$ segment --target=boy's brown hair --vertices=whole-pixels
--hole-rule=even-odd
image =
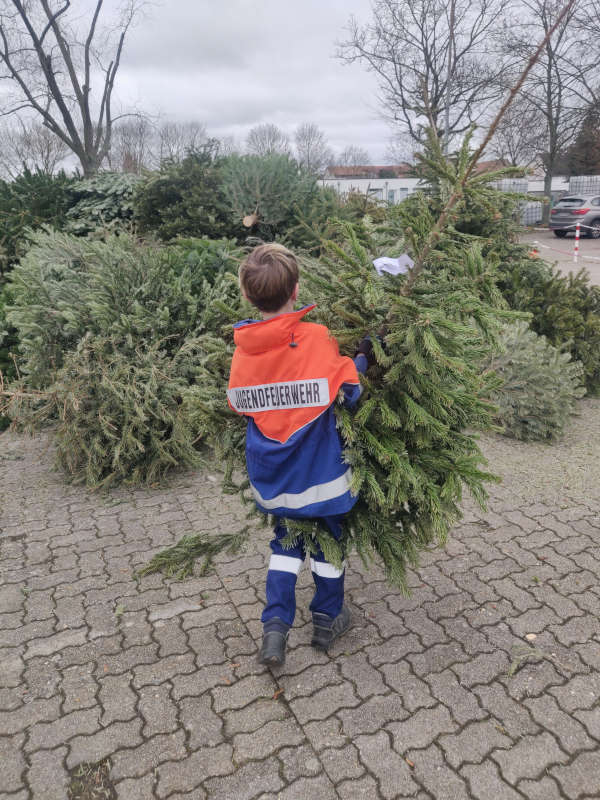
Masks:
[[[282,308],[291,296],[298,281],[299,275],[299,268],[294,254],[282,245],[275,243],[268,243],[255,247],[241,265],[239,271],[240,284],[248,300],[262,312],[273,312]]]

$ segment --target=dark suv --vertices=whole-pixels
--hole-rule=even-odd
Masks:
[[[549,226],[557,237],[565,237],[569,231],[574,233],[577,222],[581,222],[581,235],[586,235],[596,239],[600,238],[600,195],[589,196],[573,195],[561,198],[551,210]]]

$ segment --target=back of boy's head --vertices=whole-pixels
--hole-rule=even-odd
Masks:
[[[240,285],[248,300],[262,312],[274,312],[283,307],[292,295],[299,278],[299,270],[295,256],[285,247],[276,243],[268,243],[255,247],[242,263],[239,271]]]

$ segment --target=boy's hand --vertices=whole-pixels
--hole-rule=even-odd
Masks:
[[[365,336],[359,343],[355,356],[359,354],[363,354],[366,357],[368,366],[372,366],[375,362],[375,357],[373,352],[373,348],[372,341],[370,336]]]

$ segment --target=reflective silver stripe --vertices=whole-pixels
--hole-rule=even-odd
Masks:
[[[341,570],[328,562],[319,562],[311,558],[310,561],[311,571],[320,577],[329,578],[339,578],[343,575],[345,566],[345,561]]]
[[[269,570],[281,571],[291,573],[298,575],[300,569],[303,563],[301,559],[289,556],[286,556],[278,554],[271,554],[269,565]]]
[[[250,485],[256,501],[264,508],[271,509],[282,507],[292,509],[299,509],[312,504],[334,499],[345,494],[350,489],[351,469],[349,468],[344,474],[332,481],[312,486],[300,493],[283,493],[270,499],[264,499],[254,485]]]

